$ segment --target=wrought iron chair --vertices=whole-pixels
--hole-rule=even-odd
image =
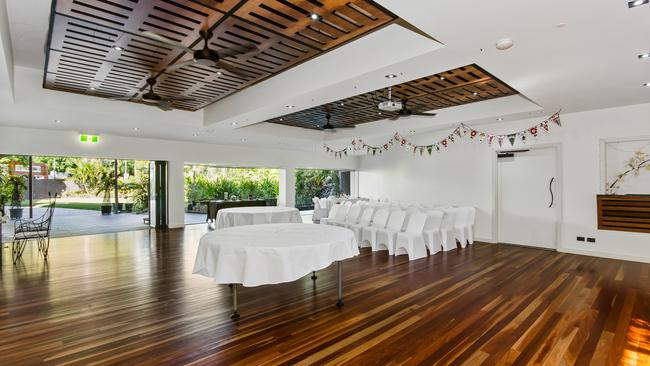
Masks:
[[[32,240],[36,240],[39,252],[43,254],[45,262],[47,261],[50,239],[50,234],[52,219],[56,203],[57,194],[51,198],[46,210],[39,218],[27,220],[19,219],[14,222],[14,236],[12,246],[12,257],[14,265],[22,255],[28,242]]]

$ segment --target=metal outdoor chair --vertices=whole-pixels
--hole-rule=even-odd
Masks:
[[[14,222],[14,236],[12,244],[12,257],[14,265],[22,255],[28,242],[35,240],[37,243],[39,252],[43,254],[44,259],[46,262],[49,248],[51,225],[56,203],[56,194],[53,199],[51,198],[46,210],[43,215],[35,219],[19,219]]]

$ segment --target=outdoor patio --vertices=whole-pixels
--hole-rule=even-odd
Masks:
[[[63,208],[56,208],[53,219],[51,237],[63,237],[118,232],[147,229],[150,226],[144,223],[144,219],[148,218],[148,214],[141,214],[125,213],[106,215],[101,215],[99,211]],[[3,225],[2,238],[2,243],[11,242],[13,237],[14,221],[10,221]],[[186,214],[186,222],[197,223],[205,223],[205,215],[195,214]],[[45,208],[34,208],[33,217],[37,218],[44,214]],[[28,214],[27,209],[24,214]]]

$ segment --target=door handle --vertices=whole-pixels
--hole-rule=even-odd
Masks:
[[[553,205],[554,201],[554,195],[552,187],[552,185],[555,179],[555,177],[552,177],[549,183],[549,189],[551,200],[550,205],[549,203],[549,207],[550,209]]]

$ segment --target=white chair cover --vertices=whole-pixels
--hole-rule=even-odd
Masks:
[[[468,209],[467,226],[466,230],[467,234],[467,239],[469,244],[473,244],[474,242],[474,232],[473,232],[475,221],[476,212],[476,208],[474,207],[469,207]]]
[[[371,225],[362,229],[362,233],[361,238],[362,238],[361,247],[365,247],[369,246],[372,248],[374,248],[376,241],[376,234],[379,229],[385,228],[390,214],[389,208],[381,208],[375,212]],[[368,243],[368,245],[365,244]]]
[[[386,249],[389,253],[389,255],[393,255],[395,250],[395,241],[397,233],[401,231],[406,216],[406,212],[401,210],[395,210],[390,213],[390,216],[385,229],[378,229],[376,235],[376,243],[372,250],[374,251]]]
[[[413,260],[423,258],[427,256],[427,252],[425,244],[423,231],[427,220],[427,214],[420,212],[411,214],[411,215],[405,232],[398,232],[395,243],[395,255],[406,254],[408,255],[409,260]]]
[[[324,218],[323,217],[320,221],[320,224],[327,224],[329,220],[333,221],[335,218],[339,209],[341,208],[341,204],[337,204],[333,206],[332,207],[329,212],[328,217]]]
[[[443,219],[441,225],[441,244],[444,251],[448,251],[456,249],[456,244],[454,234],[455,211],[452,209],[446,211],[445,209]]]
[[[372,220],[375,211],[375,207],[369,206],[364,208],[362,213],[359,219],[358,223],[350,223],[345,226],[354,232],[356,240],[360,247],[362,246],[362,242],[361,237],[363,229],[369,226]]]
[[[440,251],[442,247],[442,240],[441,227],[444,215],[444,212],[440,211],[427,211],[427,219],[425,223],[424,230],[424,235],[425,243],[429,250],[432,255]]]

